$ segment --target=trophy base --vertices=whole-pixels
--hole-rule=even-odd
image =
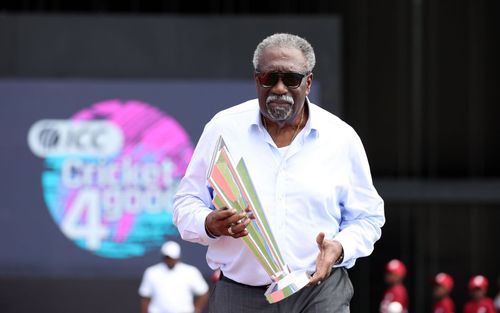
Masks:
[[[276,282],[273,282],[266,291],[265,294],[267,301],[272,304],[280,301],[295,293],[301,289],[309,283],[310,279],[309,273],[308,275],[306,271],[295,271],[287,275]]]

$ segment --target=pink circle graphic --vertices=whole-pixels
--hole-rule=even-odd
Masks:
[[[76,113],[71,120],[74,124],[89,121],[106,121],[116,126],[123,134],[123,141],[120,151],[104,157],[90,157],[86,155],[71,155],[45,158],[46,169],[42,177],[45,201],[54,220],[60,227],[63,233],[80,247],[102,257],[121,258],[140,256],[151,250],[156,250],[164,241],[166,236],[174,236],[178,233],[172,222],[172,200],[179,181],[184,174],[193,152],[193,147],[187,134],[180,124],[173,118],[147,103],[136,100],[123,101],[117,100],[107,100],[95,104]]]

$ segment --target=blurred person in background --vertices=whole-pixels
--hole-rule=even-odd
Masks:
[[[180,261],[181,251],[180,245],[173,241],[168,241],[161,246],[162,262],[149,267],[145,270],[139,290],[139,294],[141,297],[141,313],[201,313],[206,305],[208,298],[208,285],[201,273],[196,267],[186,264]]]
[[[487,278],[481,275],[477,275],[472,277],[469,282],[468,286],[470,294],[471,299],[464,305],[463,313],[497,313],[493,303],[493,300],[487,296],[488,285],[489,283]]]
[[[497,281],[498,292],[494,300],[494,304],[497,311],[500,312],[500,276]]]
[[[215,283],[220,280],[220,277],[221,273],[220,269],[216,269],[216,270],[212,272],[211,277],[211,282],[214,283]]]
[[[380,306],[380,313],[404,313],[408,311],[408,297],[407,290],[403,283],[407,271],[404,263],[397,259],[393,259],[386,264],[384,280],[387,286],[388,286],[383,296]]]
[[[451,299],[450,295],[454,285],[454,280],[449,274],[445,273],[439,273],[434,277],[433,284],[433,296],[434,302],[433,309],[432,313],[455,313],[455,305],[453,300]]]

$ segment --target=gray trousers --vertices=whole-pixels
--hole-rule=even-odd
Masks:
[[[269,304],[264,296],[265,288],[247,286],[224,280],[219,280],[211,291],[209,302],[209,313],[350,313],[349,309],[350,301],[353,295],[353,287],[345,268],[335,268],[327,279],[319,285],[309,287],[305,287],[296,293],[283,300],[273,304]]]

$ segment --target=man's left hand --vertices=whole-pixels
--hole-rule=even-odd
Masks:
[[[327,277],[328,278],[337,259],[342,255],[343,249],[342,245],[338,241],[325,239],[325,234],[322,232],[320,232],[316,239],[318,245],[319,251],[316,262],[316,271],[312,276],[308,285],[310,286],[317,285],[324,281]]]

